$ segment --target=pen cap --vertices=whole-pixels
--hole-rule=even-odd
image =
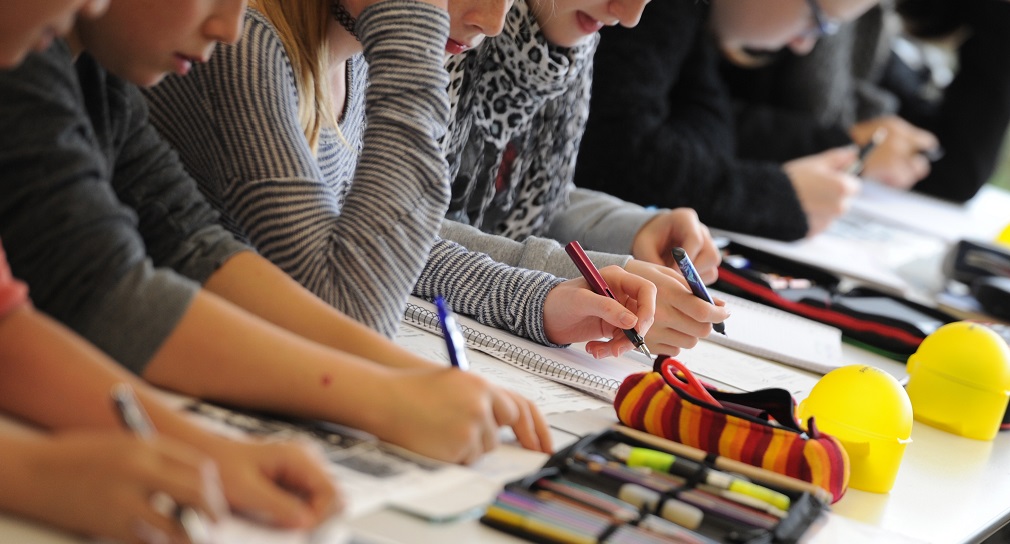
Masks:
[[[907,391],[912,403],[915,419],[948,432],[980,440],[992,440],[999,429],[1010,398],[1010,348],[995,330],[978,323],[961,321],[944,325],[925,339],[907,363],[909,377]]]
[[[848,365],[829,372],[817,382],[806,399],[799,404],[796,415],[803,421],[808,421],[812,416],[818,429],[836,438],[841,442],[849,456],[851,467],[849,487],[876,493],[888,493],[893,486],[906,446],[910,442],[913,415],[911,402],[896,378],[881,370],[867,365]]]

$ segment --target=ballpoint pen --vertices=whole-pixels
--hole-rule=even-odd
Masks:
[[[866,160],[868,156],[887,136],[887,129],[879,126],[873,133],[869,141],[859,149],[857,160],[849,167],[848,172],[849,174],[857,176],[861,175],[864,169]]]
[[[465,342],[452,312],[445,301],[441,296],[436,296],[435,301],[437,309],[440,323],[452,366],[461,370],[469,370],[469,363],[465,353]]]
[[[692,291],[695,296],[714,305],[714,301],[702,281],[689,257],[683,248],[677,247],[672,250],[673,256]],[[725,335],[725,326],[722,322],[713,324],[713,329],[717,332]]]
[[[124,383],[119,383],[112,387],[111,396],[118,413],[125,427],[135,435],[145,441],[154,438],[156,431],[147,414],[143,409],[130,386]],[[192,544],[206,544],[210,542],[210,535],[202,515],[193,508],[176,504],[174,499],[163,493],[159,493],[152,496],[152,501],[159,505],[178,520]]]
[[[565,247],[566,251],[592,289],[599,295],[608,297],[612,299],[616,299],[605,280],[586,254],[578,241],[572,241]],[[644,338],[634,328],[622,330],[636,348],[652,360],[652,355],[646,346]]]

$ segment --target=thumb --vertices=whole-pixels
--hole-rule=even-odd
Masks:
[[[859,150],[854,146],[848,146],[830,149],[822,153],[821,155],[832,169],[841,170],[848,169],[858,158]]]
[[[604,296],[594,295],[594,301],[588,308],[592,315],[599,318],[605,323],[612,327],[601,326],[601,332],[605,334],[613,328],[622,329],[629,329],[635,327],[639,321],[637,317],[633,312],[617,301],[609,297]]]

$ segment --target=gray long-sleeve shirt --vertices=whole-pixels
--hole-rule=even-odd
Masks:
[[[234,253],[247,249],[216,223],[216,215],[203,199],[173,152],[148,123],[145,101],[135,87],[105,72],[87,53],[75,62],[67,44],[58,41],[44,53],[31,54],[18,69],[0,72],[0,230],[14,274],[31,285],[35,306],[66,324],[138,374],[181,319],[201,283]]]

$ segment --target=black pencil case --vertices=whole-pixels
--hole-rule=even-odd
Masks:
[[[589,435],[553,455],[541,470],[525,478],[507,484],[481,518],[481,523],[534,542],[554,543],[581,542],[619,543],[624,542],[670,542],[759,544],[760,543],[795,543],[829,507],[826,501],[803,489],[809,484],[755,467],[750,467],[746,479],[776,495],[766,502],[713,486],[713,460],[699,457],[697,461],[681,454],[680,460],[696,465],[689,472],[628,467],[614,451],[618,448],[644,448],[662,455],[681,451],[684,446],[628,428],[618,427]],[[587,532],[573,535],[562,530],[569,522]],[[645,485],[630,479],[640,473]]]
[[[714,287],[725,292],[759,302],[839,328],[846,340],[871,348],[902,362],[916,350],[925,337],[944,324],[954,321],[954,317],[939,310],[869,287],[861,286],[842,291],[840,278],[824,270],[731,242],[724,250],[727,255],[720,267],[719,278]]]

